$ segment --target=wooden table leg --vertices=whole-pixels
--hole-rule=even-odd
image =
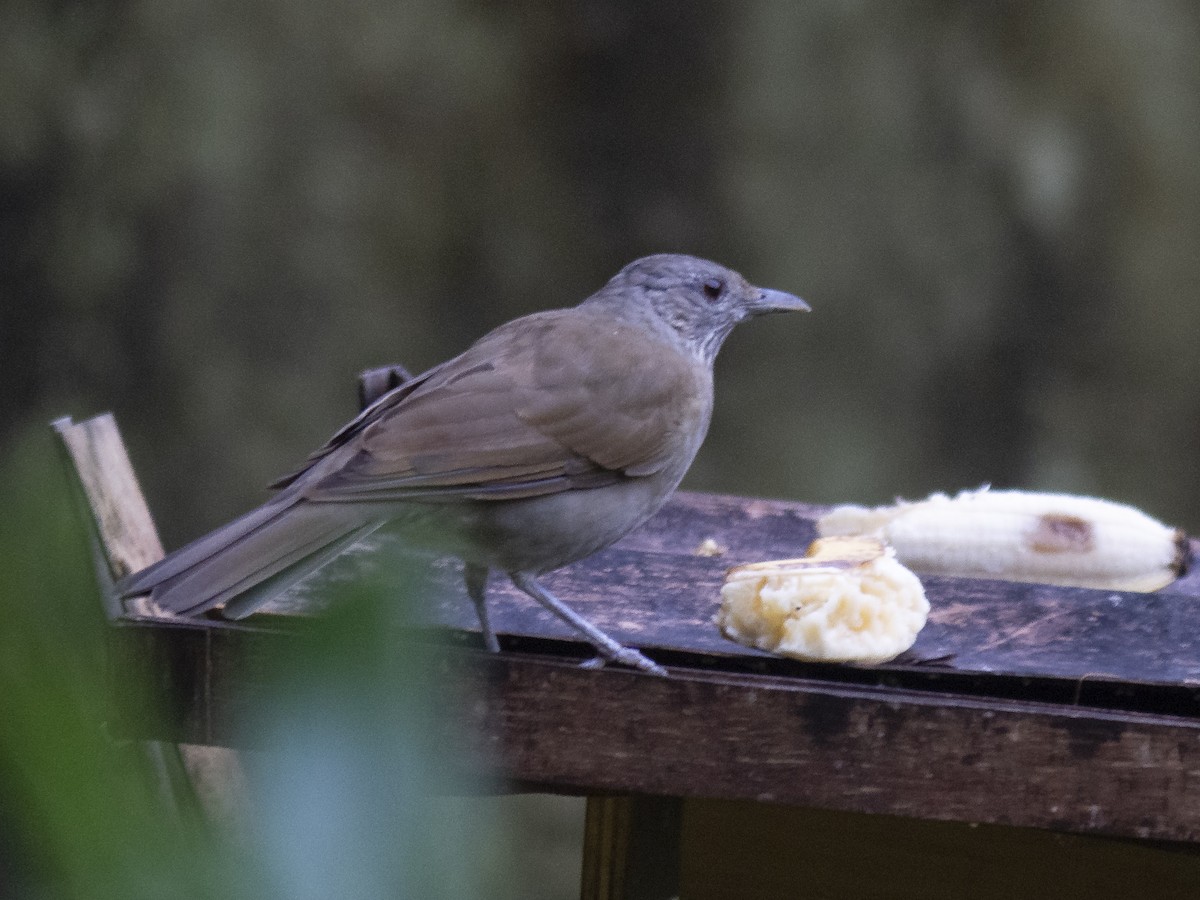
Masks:
[[[646,796],[600,796],[587,798],[581,893],[582,900],[670,900],[679,896],[680,834],[682,819],[682,802],[679,798]]]

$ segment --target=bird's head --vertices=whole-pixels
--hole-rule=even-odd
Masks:
[[[728,334],[738,323],[750,317],[774,312],[807,311],[810,307],[800,298],[780,291],[755,287],[737,272],[710,261],[685,255],[661,254],[641,258],[627,265],[586,303],[601,304],[627,318],[665,326],[677,336],[687,349],[703,360],[711,362]]]

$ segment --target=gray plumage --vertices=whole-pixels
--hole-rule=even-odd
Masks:
[[[681,255],[657,255],[634,261],[579,306],[521,317],[490,332],[461,354],[381,395],[312,455],[301,469],[275,483],[275,498],[118,584],[124,597],[146,594],[164,610],[191,616],[221,606],[229,618],[246,616],[379,527],[398,528],[406,541],[461,557],[489,648],[498,647],[487,621],[483,587],[490,568],[508,573],[516,585],[584,633],[604,657],[662,674],[661,667],[605,635],[543,589],[535,577],[604,548],[643,522],[661,506],[683,477],[707,432],[713,402],[712,365],[718,349],[737,322],[761,313],[808,308],[798,297],[750,286],[739,274],[709,261]]]

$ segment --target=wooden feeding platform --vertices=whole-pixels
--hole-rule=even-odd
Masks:
[[[430,682],[477,699],[453,709],[454,731],[471,736],[462,760],[487,760],[514,788],[588,796],[582,896],[589,898],[1052,896],[1061,897],[1200,896],[1200,574],[1187,575],[1159,593],[1144,594],[943,577],[924,578],[932,612],[913,649],[889,665],[865,666],[808,664],[772,657],[724,640],[713,623],[724,571],[735,564],[799,555],[812,539],[819,508],[799,503],[680,492],[650,523],[606,551],[545,577],[548,587],[618,640],[639,647],[671,671],[666,679],[616,667],[580,668],[591,652],[561,622],[498,578],[488,591],[503,652],[485,653],[455,563],[432,563],[426,599],[397,630],[397,640],[433,643]],[[231,746],[238,712],[252,692],[255,656],[290,640],[347,571],[340,561],[289,597],[244,622],[152,616],[125,609],[111,595],[112,576],[148,564],[162,552],[112,418],[104,416],[83,423],[55,422],[88,505],[115,664],[134,668],[172,712],[166,720],[128,708],[113,728],[127,737],[164,744]],[[345,565],[384,565],[403,551],[380,538],[371,552]]]

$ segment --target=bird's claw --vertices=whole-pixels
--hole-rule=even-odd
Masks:
[[[666,677],[668,673],[666,669],[635,649],[627,647],[623,647],[614,654],[613,661],[660,677]]]
[[[599,653],[579,664],[579,668],[589,670],[597,670],[612,662],[662,677],[667,677],[668,673],[666,669],[653,661],[637,650],[626,647],[621,647],[610,654],[604,653]]]

